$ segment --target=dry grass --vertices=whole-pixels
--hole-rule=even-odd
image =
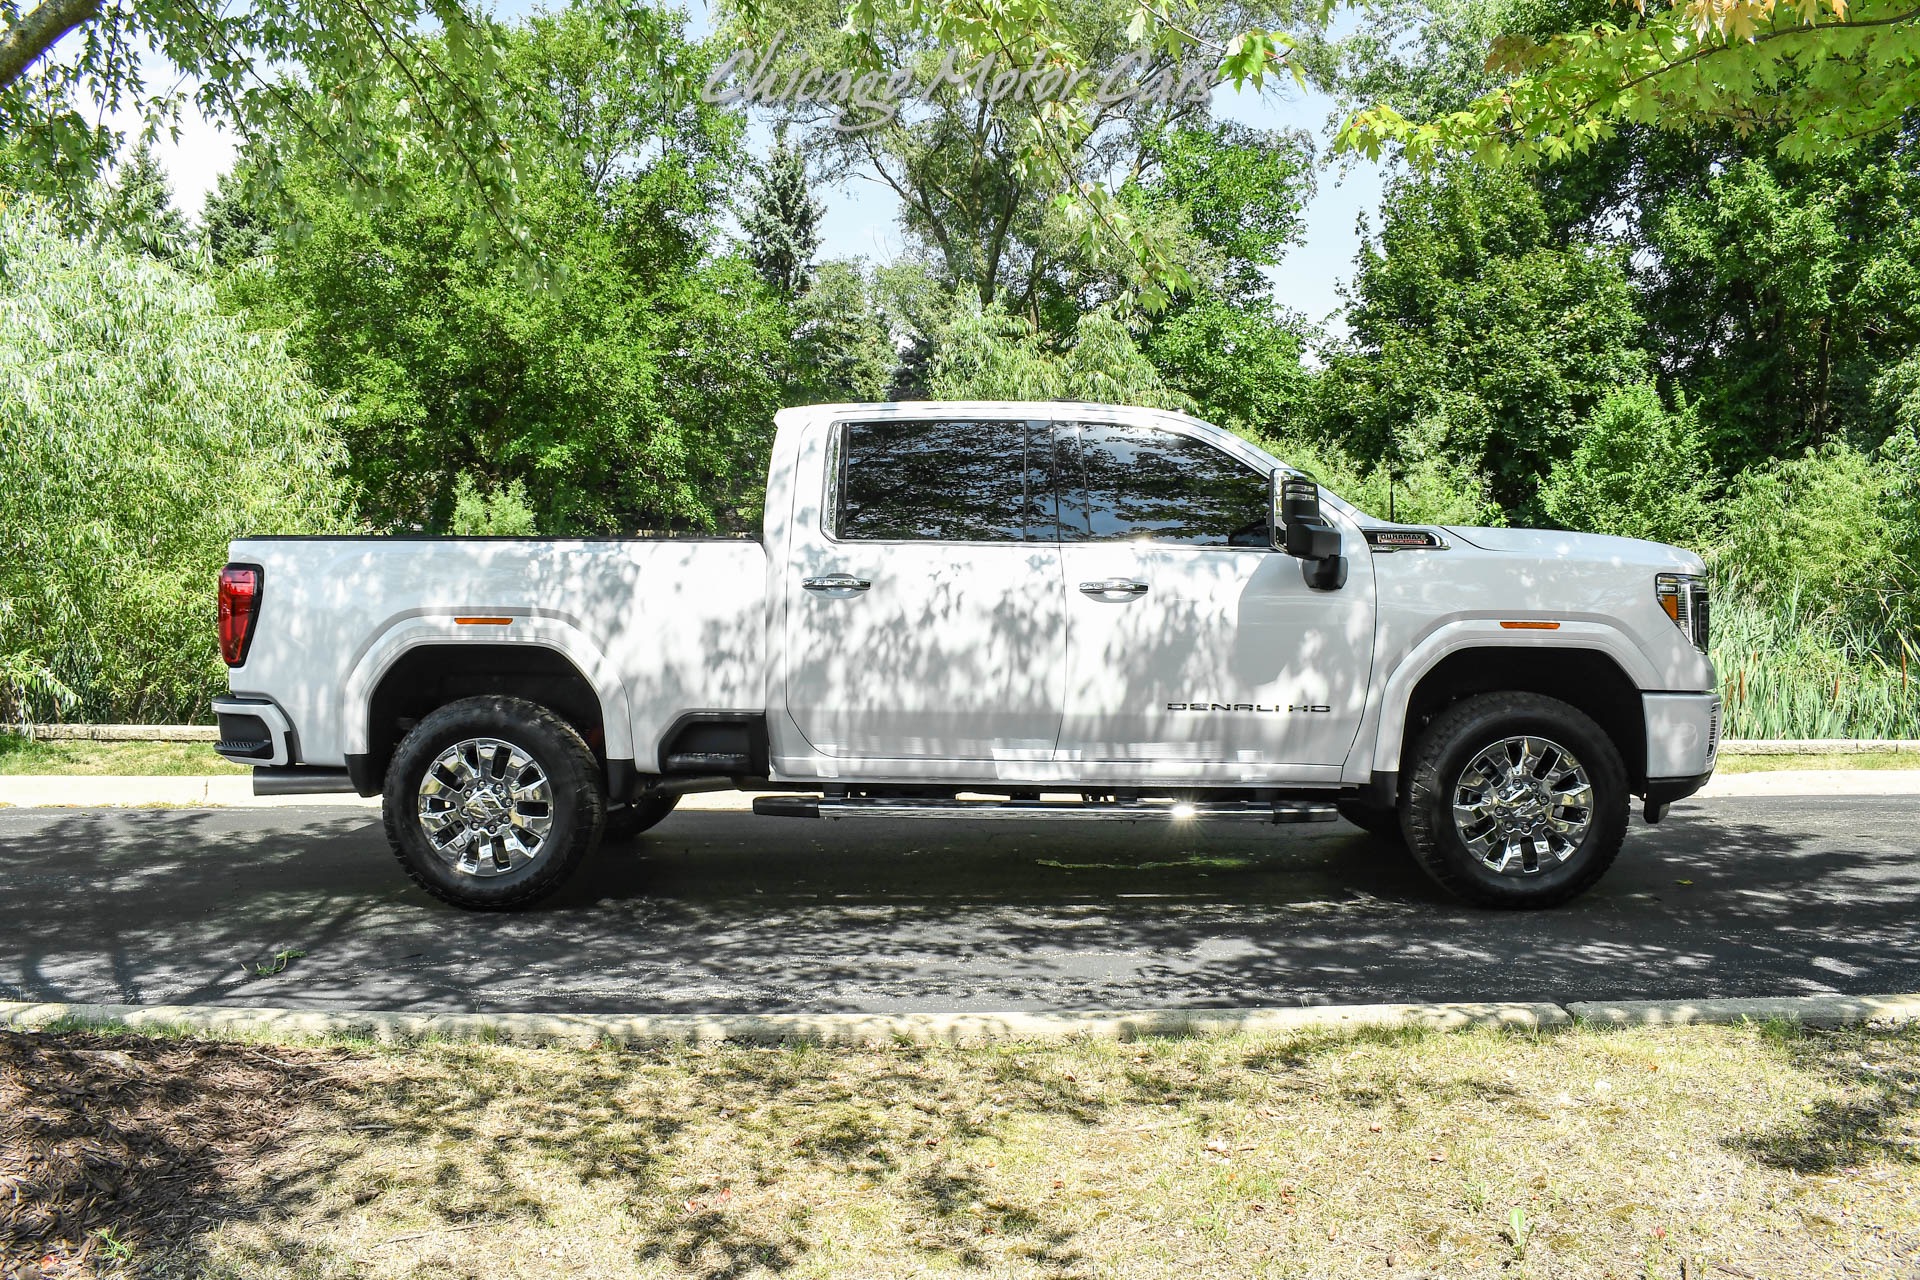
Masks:
[[[257,1161],[190,1235],[142,1238],[122,1264],[95,1247],[88,1266],[219,1277],[444,1276],[906,1276],[953,1273],[1027,1277],[1363,1276],[1748,1277],[1920,1273],[1920,1032],[1743,1027],[1555,1033],[1386,1034],[864,1051],[732,1048],[652,1052],[432,1044],[403,1050],[267,1049],[295,1084],[323,1072],[338,1091],[310,1096],[281,1147]]]
[[[0,775],[191,776],[249,773],[251,768],[234,764],[214,753],[210,743],[45,741],[31,740],[16,734],[0,733]]]

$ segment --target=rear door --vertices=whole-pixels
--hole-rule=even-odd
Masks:
[[[802,521],[793,531],[787,577],[786,698],[791,718],[814,749],[826,756],[863,760],[1048,761],[1057,741],[1065,695],[1065,616],[1049,424],[971,416],[950,418],[877,417],[836,423],[828,442],[828,491],[818,521]]]
[[[1357,733],[1371,666],[1374,610],[1368,564],[1357,564],[1346,588],[1323,592],[1307,587],[1298,560],[1270,548],[1267,474],[1201,433],[1166,425],[1062,424],[1057,429],[1068,634],[1067,702],[1058,759],[1083,765],[1153,761],[1242,766],[1250,778],[1283,766],[1340,765]]]

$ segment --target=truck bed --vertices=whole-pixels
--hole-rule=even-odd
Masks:
[[[272,696],[292,723],[299,763],[334,767],[365,747],[364,701],[386,671],[410,649],[446,638],[557,648],[615,705],[629,708],[625,724],[606,723],[606,754],[651,772],[661,736],[688,710],[761,710],[765,700],[767,559],[761,544],[746,539],[673,536],[607,539],[375,537],[257,538],[234,542],[232,560],[261,568],[260,616],[246,660],[230,674],[235,696]]]

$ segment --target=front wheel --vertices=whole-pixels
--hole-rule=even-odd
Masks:
[[[385,826],[396,856],[411,879],[436,898],[467,909],[494,910],[525,906],[553,892],[574,872],[597,844],[605,815],[604,787],[598,762],[577,731],[553,711],[521,698],[485,696],[457,700],[430,713],[402,740],[388,769],[383,799]]]
[[[1424,731],[1414,753],[1402,822],[1408,842],[1424,869],[1442,886],[1468,902],[1489,907],[1536,908],[1562,904],[1590,888],[1608,869],[1619,852],[1628,823],[1628,778],[1618,748],[1590,717],[1560,700],[1528,693],[1492,693],[1467,698],[1445,709]]]

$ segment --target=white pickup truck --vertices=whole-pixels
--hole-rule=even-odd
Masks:
[[[1181,414],[1091,404],[983,402],[816,406],[779,414],[761,538],[499,539],[405,537],[240,539],[220,580],[219,627],[232,695],[215,701],[223,756],[254,765],[257,792],[379,794],[398,860],[425,891],[466,908],[513,908],[555,890],[599,841],[645,830],[691,791],[741,787],[767,816],[1288,823],[1345,817],[1382,838],[1403,840],[1438,883],[1471,902],[1507,908],[1559,904],[1594,884],[1619,852],[1635,794],[1650,822],[1706,781],[1714,766],[1721,706],[1706,651],[1707,593],[1699,557],[1663,544],[1558,532],[1404,526],[1367,516],[1238,436]]]

